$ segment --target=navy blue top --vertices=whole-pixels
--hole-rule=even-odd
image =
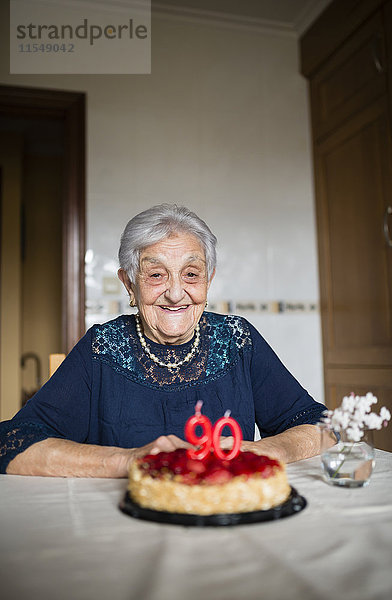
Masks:
[[[173,372],[154,363],[144,352],[137,336],[134,315],[124,315],[102,325],[94,325],[76,345],[50,379],[27,403],[12,420],[0,423],[0,472],[4,474],[9,461],[32,444],[49,437],[63,438],[77,442],[124,447],[137,447],[147,444],[161,435],[175,434],[183,439],[185,422],[194,412],[196,401],[203,400],[202,412],[215,422],[229,409],[232,415],[241,424],[244,440],[253,440],[255,421],[262,437],[273,435],[299,424],[316,424],[326,407],[314,401],[284,366],[268,344],[251,324],[242,317],[209,313],[203,313],[200,323],[200,345],[194,359]],[[147,339],[153,353],[166,362],[180,360],[188,353],[193,341],[177,346],[159,345]],[[228,429],[224,434],[231,435]]]

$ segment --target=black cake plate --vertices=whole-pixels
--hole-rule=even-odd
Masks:
[[[128,491],[118,507],[126,514],[135,518],[160,523],[202,527],[209,526],[228,526],[244,524],[250,524],[265,521],[276,520],[293,515],[301,511],[306,507],[307,503],[306,499],[297,492],[292,486],[290,495],[286,501],[280,505],[268,510],[263,510],[241,513],[203,515],[176,513],[171,513],[164,511],[158,511],[142,507],[133,501]]]

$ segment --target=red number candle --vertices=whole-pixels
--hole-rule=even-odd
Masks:
[[[195,415],[188,419],[185,426],[185,431],[186,439],[192,444],[199,447],[196,449],[188,449],[187,454],[190,458],[202,460],[208,456],[212,446],[216,456],[223,460],[229,460],[233,459],[239,454],[242,440],[242,434],[241,429],[237,421],[230,416],[230,411],[226,411],[225,416],[218,420],[213,429],[209,418],[201,414],[202,401],[198,401],[195,407]],[[233,446],[228,453],[220,447],[220,439],[224,426],[230,427],[234,441]],[[196,429],[199,425],[202,429],[202,436],[196,436]]]
[[[195,415],[188,419],[185,426],[185,434],[187,439],[190,443],[200,447],[197,449],[188,449],[187,452],[188,456],[193,459],[203,459],[209,454],[212,444],[212,426],[210,420],[205,416],[201,414],[202,401],[198,401],[195,408]],[[201,436],[197,436],[195,431],[198,426],[202,428],[203,432]]]
[[[213,432],[213,445],[214,451],[217,457],[223,460],[230,460],[235,458],[239,454],[242,440],[242,431],[237,421],[230,416],[230,411],[227,411],[223,417],[216,422]],[[220,439],[222,431],[225,426],[230,426],[234,440],[233,447],[228,453],[220,447]]]

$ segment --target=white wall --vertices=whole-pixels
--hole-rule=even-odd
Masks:
[[[183,203],[203,217],[219,239],[218,270],[210,295],[211,303],[246,301],[293,301],[318,302],[317,269],[306,82],[298,73],[297,41],[293,36],[168,18],[153,19],[152,38],[152,75],[129,76],[8,76],[6,18],[3,3],[0,9],[1,83],[84,91],[88,93],[88,174],[87,243],[95,255],[89,266],[87,296],[93,313],[97,313],[97,301],[102,313],[90,318],[101,320],[117,309],[118,302],[126,304],[125,293],[102,294],[102,276],[112,277],[117,267],[116,256],[120,234],[128,219],[141,210],[161,202]],[[317,312],[296,314],[246,313],[305,387],[318,399],[323,399],[320,320]]]

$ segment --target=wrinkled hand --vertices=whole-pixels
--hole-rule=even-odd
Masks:
[[[180,448],[192,448],[192,445],[176,436],[171,434],[167,436],[161,436],[148,444],[141,447],[131,449],[124,451],[126,452],[123,463],[120,469],[121,471],[120,477],[127,477],[131,465],[134,460],[142,457],[148,454],[157,454],[160,452],[170,452]]]
[[[170,435],[166,436],[161,436],[152,442],[142,447],[134,449],[134,458],[138,458],[143,456],[147,454],[157,454],[160,452],[170,452],[175,450],[179,448],[191,448],[192,446],[187,442],[174,435]]]
[[[250,451],[260,455],[263,454],[269,455],[270,453],[266,447],[263,451],[263,447],[260,443],[260,439],[258,442],[252,441],[242,440],[241,445],[241,451]],[[220,439],[220,444],[222,449],[226,450],[230,450],[232,447],[235,439],[231,436],[222,436]]]

